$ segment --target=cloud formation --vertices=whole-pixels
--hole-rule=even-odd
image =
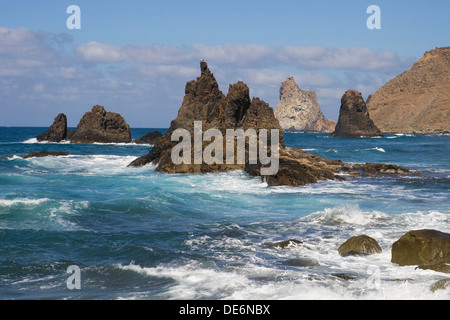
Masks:
[[[159,46],[155,45],[127,46],[117,46],[105,43],[91,42],[75,46],[71,37],[66,34],[49,34],[31,31],[25,28],[0,28],[0,99],[3,109],[8,109],[7,118],[3,118],[1,125],[46,125],[58,112],[66,112],[74,125],[82,114],[96,104],[103,104],[109,110],[122,113],[132,126],[159,126],[166,127],[175,116],[183,98],[185,83],[199,76],[199,61],[205,58],[225,92],[228,84],[241,80],[247,83],[255,96],[259,96],[275,108],[279,98],[279,86],[289,75],[293,75],[301,88],[317,91],[319,101],[327,116],[337,118],[340,97],[347,89],[352,88],[375,91],[385,81],[410,67],[414,59],[402,57],[391,51],[376,52],[366,48],[328,48],[320,46],[268,46],[256,44],[226,44],[210,46],[199,44],[188,46]],[[374,92],[362,92],[367,95]]]

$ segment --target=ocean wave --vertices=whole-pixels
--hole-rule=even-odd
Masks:
[[[378,151],[381,152],[386,153],[386,150],[382,148],[376,147],[372,148],[366,149],[367,151],[372,150]]]
[[[310,223],[316,223],[330,225],[342,225],[342,224],[363,226],[376,223],[384,222],[390,219],[390,216],[384,213],[376,211],[365,212],[360,209],[358,205],[342,205],[332,208],[328,208],[322,211],[317,212],[303,218],[300,220]]]
[[[108,175],[134,171],[126,167],[137,157],[133,156],[103,155],[67,155],[69,156],[57,157],[46,157],[25,159],[29,162],[41,168],[51,169],[55,169],[63,173],[77,173],[87,175],[92,175],[103,174]],[[148,167],[138,168],[142,170],[147,170]],[[33,166],[29,168],[33,171]]]
[[[134,146],[149,147],[153,147],[153,145],[151,144],[139,144],[134,142],[126,143],[105,143],[95,142],[91,144],[93,145],[106,146]],[[72,144],[70,141],[64,140],[60,142],[40,141],[37,140],[37,138],[31,138],[20,143],[25,144],[57,144],[57,145],[61,144],[63,145]]]
[[[51,200],[47,198],[37,199],[19,198],[17,199],[10,199],[12,200],[6,199],[0,199],[0,206],[7,207],[15,206],[18,205],[35,206]]]

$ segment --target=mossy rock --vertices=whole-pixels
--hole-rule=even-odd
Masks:
[[[341,256],[346,257],[344,256],[361,255],[366,255],[377,254],[382,253],[382,249],[376,240],[370,237],[365,235],[360,236],[352,237],[339,247],[338,251]]]
[[[415,265],[422,266],[432,266],[450,263],[450,234],[434,230],[417,230],[413,231],[409,231],[393,244],[392,249],[392,262],[401,266]]]

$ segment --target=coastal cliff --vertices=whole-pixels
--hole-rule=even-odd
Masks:
[[[367,104],[371,117],[376,125],[382,132],[391,133],[415,133],[430,134],[450,132],[450,46],[429,51],[413,65],[411,69],[391,80],[369,98]]]

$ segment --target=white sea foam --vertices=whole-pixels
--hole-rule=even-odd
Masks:
[[[23,159],[23,158],[17,155],[13,155],[12,157],[7,157],[8,162],[9,161],[13,161],[19,159]]]
[[[105,155],[68,155],[70,156],[54,157],[32,158],[26,160],[40,168],[54,169],[59,171],[62,173],[76,173],[82,175],[96,175],[100,174],[107,175],[118,174],[132,171],[127,166],[137,157],[129,156]],[[149,168],[145,167],[140,170],[146,170]]]
[[[21,143],[28,144],[34,144],[38,143],[38,140],[36,138],[33,138],[29,139]]]
[[[358,225],[362,226],[375,223],[382,222],[390,219],[389,215],[379,212],[374,211],[370,212],[364,212],[356,205],[343,205],[333,208],[328,208],[323,211],[317,212],[310,215],[302,219],[302,221],[324,224],[336,225],[341,224]]]
[[[19,198],[17,199],[10,199],[12,200],[4,199],[0,199],[0,206],[7,207],[19,205],[34,206],[38,205],[45,202],[49,201],[51,200],[47,198],[37,199]]]
[[[93,145],[106,146],[136,146],[149,147],[153,147],[153,145],[149,144],[138,144],[134,142],[124,143],[106,143],[94,142]],[[59,142],[43,141],[38,141],[37,138],[32,138],[21,142],[24,144],[72,144],[71,141],[64,140]]]

